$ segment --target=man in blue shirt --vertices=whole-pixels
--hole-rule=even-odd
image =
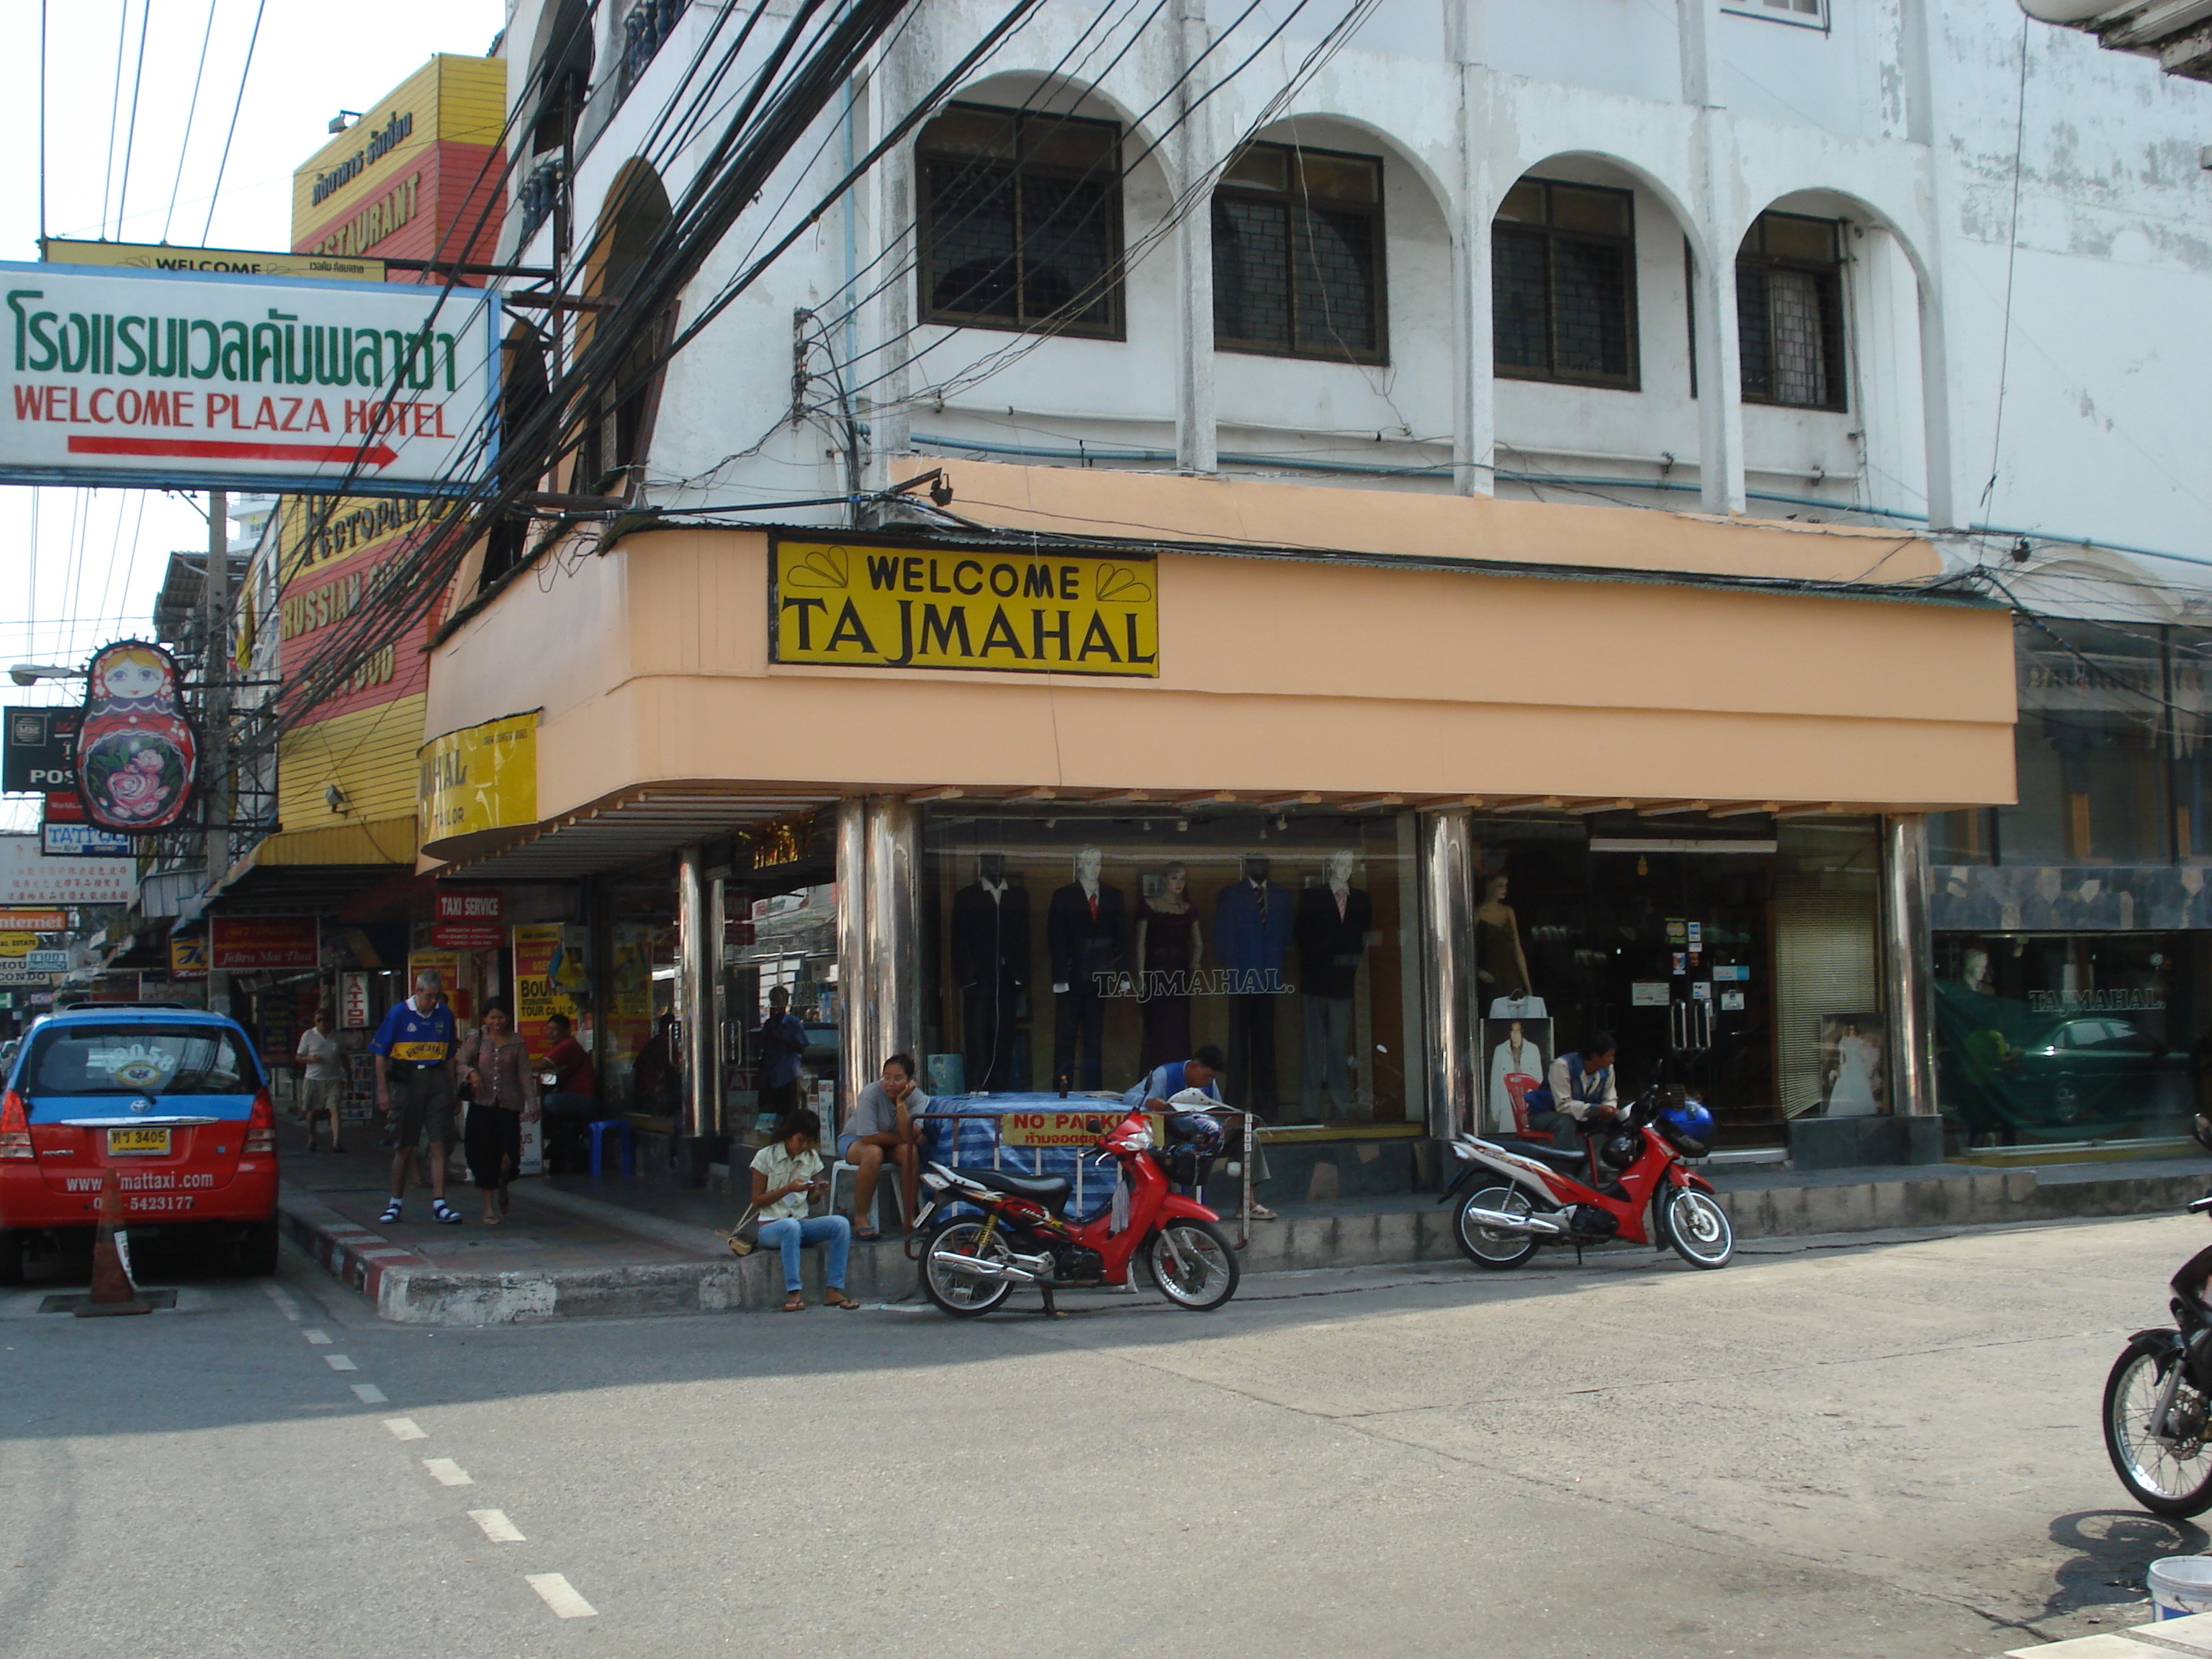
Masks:
[[[416,977],[413,997],[392,1007],[368,1046],[374,1062],[378,1109],[390,1115],[397,1102],[398,1143],[392,1173],[392,1198],[379,1220],[386,1224],[400,1220],[408,1165],[420,1139],[428,1132],[433,1217],[442,1224],[459,1224],[463,1218],[445,1201],[447,1151],[454,1140],[454,1075],[457,1046],[454,1018],[442,998],[441,976],[427,969]]]
[[[760,1052],[758,1109],[762,1114],[773,1114],[778,1120],[799,1105],[798,1085],[809,1039],[803,1022],[789,1012],[790,994],[787,988],[778,985],[769,990],[769,1013],[759,1030]]]
[[[1131,1109],[1165,1113],[1182,1109],[1172,1103],[1175,1096],[1187,1090],[1196,1090],[1217,1103],[1223,1099],[1217,1079],[1225,1067],[1224,1056],[1216,1045],[1200,1045],[1186,1060],[1167,1062],[1157,1067],[1124,1093],[1124,1103]],[[1254,1179],[1260,1182],[1268,1178],[1264,1153],[1255,1146]],[[1254,1219],[1279,1219],[1274,1212],[1255,1201],[1250,1212]]]

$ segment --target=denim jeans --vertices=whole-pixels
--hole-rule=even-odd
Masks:
[[[825,1279],[831,1289],[844,1288],[851,1238],[850,1224],[841,1215],[803,1218],[784,1218],[765,1222],[757,1230],[760,1247],[781,1249],[787,1291],[799,1291],[801,1283],[799,1253],[803,1247],[826,1244]]]
[[[545,1117],[586,1121],[599,1116],[600,1102],[596,1097],[563,1091],[549,1091],[542,1097],[541,1109]]]

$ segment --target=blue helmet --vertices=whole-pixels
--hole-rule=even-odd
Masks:
[[[1702,1103],[1686,1097],[1663,1109],[1657,1114],[1654,1127],[1677,1152],[1687,1158],[1703,1158],[1709,1151],[1715,1135],[1716,1125],[1712,1113]]]

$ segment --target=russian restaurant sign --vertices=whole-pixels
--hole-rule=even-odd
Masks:
[[[776,536],[770,547],[769,657],[778,663],[857,667],[980,670],[1153,678],[1158,676],[1158,572],[1151,555],[1085,556],[1054,549],[1012,551],[901,544],[848,535],[830,540]]]
[[[88,674],[87,696],[76,738],[76,790],[91,826],[117,833],[144,834],[169,828],[183,818],[194,797],[198,756],[197,736],[181,713],[179,665],[162,647],[127,640],[104,647],[93,657]]]
[[[418,751],[418,837],[423,845],[488,830],[533,823],[538,817],[535,745],[538,714],[533,711],[452,732],[422,744]]]
[[[0,264],[0,483],[104,483],[416,494],[463,485],[487,463],[498,376],[499,300],[484,290],[45,264]]]
[[[217,970],[264,970],[314,969],[320,965],[319,921],[315,916],[215,916],[210,921],[210,962]]]

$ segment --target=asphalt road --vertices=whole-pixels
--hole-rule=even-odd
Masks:
[[[1069,1319],[999,1316],[977,1324],[879,1308],[452,1332],[386,1326],[294,1255],[273,1284],[187,1274],[174,1312],[92,1322],[37,1312],[45,1288],[0,1294],[0,1656],[595,1656],[1012,1654],[1976,1656],[2137,1622],[2148,1560],[2212,1547],[2203,1533],[2134,1512],[2104,1460],[2095,1422],[2103,1377],[2126,1332],[2161,1317],[2163,1281],[2206,1231],[2179,1218],[2082,1223],[1918,1239],[1778,1241],[1711,1274],[1633,1250],[1492,1276],[1454,1267],[1280,1276],[1214,1316],[1172,1312],[1153,1297],[1068,1297]]]

